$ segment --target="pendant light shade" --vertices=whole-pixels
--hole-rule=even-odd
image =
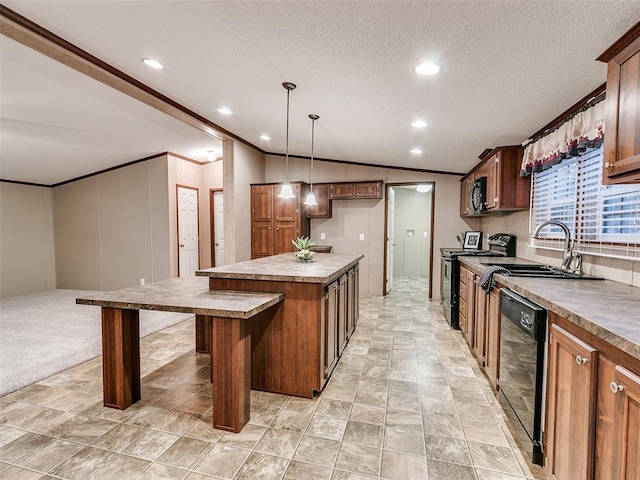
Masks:
[[[319,116],[315,114],[309,114],[309,117],[312,121],[311,151],[310,170],[310,190],[304,203],[308,206],[313,206],[317,205],[317,201],[313,192],[313,172],[314,150],[314,133],[315,121],[319,119]]]
[[[278,196],[279,198],[288,199],[295,197],[288,179],[288,155],[289,133],[289,98],[291,90],[295,89],[296,85],[290,82],[283,82],[282,85],[287,91],[287,101],[286,124],[286,139],[285,162],[285,181]]]

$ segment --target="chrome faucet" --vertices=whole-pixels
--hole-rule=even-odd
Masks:
[[[563,270],[567,270],[572,271],[570,267],[573,259],[576,258],[579,265],[577,269],[580,271],[575,273],[581,273],[581,263],[582,265],[581,257],[579,253],[574,254],[572,250],[572,243],[570,231],[564,223],[558,220],[551,219],[540,224],[539,223],[531,237],[535,239],[539,238],[538,235],[541,229],[548,225],[555,225],[561,228],[564,234],[564,251],[563,260],[560,268]]]

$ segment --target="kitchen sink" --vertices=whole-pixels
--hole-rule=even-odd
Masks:
[[[487,266],[499,266],[509,271],[509,273],[504,273],[504,275],[515,277],[527,277],[550,278],[564,279],[587,280],[603,280],[605,278],[582,275],[557,268],[548,265],[538,264],[508,263],[502,263],[492,262],[483,264]]]

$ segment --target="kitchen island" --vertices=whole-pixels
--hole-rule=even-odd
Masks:
[[[359,308],[359,262],[364,255],[317,254],[312,261],[307,263],[299,262],[292,253],[287,253],[198,271],[195,275],[208,277],[210,290],[226,290],[277,293],[284,293],[284,300],[276,307],[269,310],[269,315],[261,315],[247,322],[251,343],[251,387],[260,390],[309,398],[324,387],[357,323]],[[211,336],[208,330],[209,321],[203,316],[198,316],[196,330],[196,343],[205,352],[209,347],[207,343]]]

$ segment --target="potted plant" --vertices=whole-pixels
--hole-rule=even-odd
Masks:
[[[302,262],[310,262],[315,254],[316,253],[308,249],[316,243],[308,237],[299,237],[295,240],[291,239],[293,244],[298,250],[295,255],[298,260]]]

